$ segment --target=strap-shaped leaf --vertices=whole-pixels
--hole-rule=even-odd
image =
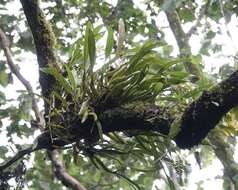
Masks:
[[[113,38],[113,29],[110,27],[108,27],[108,32],[106,45],[105,52],[105,56],[107,59],[110,55],[112,51],[114,39]]]
[[[91,27],[88,30],[88,37],[87,35],[88,39],[87,38],[88,42],[88,50],[90,62],[90,65],[91,69],[89,70],[92,70],[94,65],[95,65],[96,55],[95,39],[95,37]]]
[[[59,83],[61,86],[62,84],[62,86],[67,93],[72,94],[72,89],[70,85],[60,72],[53,66],[51,65],[49,65],[48,72],[49,70],[50,74],[52,74]]]
[[[117,57],[120,56],[121,53],[123,49],[123,44],[125,40],[126,33],[125,32],[125,24],[123,20],[124,19],[119,19],[118,28],[118,33],[117,48],[116,55]]]
[[[70,66],[74,65],[75,63],[82,55],[80,47],[81,41],[77,40],[75,43],[71,56],[69,63]]]
[[[130,59],[128,64],[129,64],[128,72],[133,72],[135,67],[138,63],[143,57],[151,52],[153,48],[155,48],[157,44],[157,42],[149,41],[147,41],[134,56],[130,57],[132,58]]]
[[[77,81],[76,83],[77,80],[73,74],[73,71],[71,70],[70,69],[66,64],[64,66],[66,70],[69,81],[73,89],[75,90],[77,86]]]

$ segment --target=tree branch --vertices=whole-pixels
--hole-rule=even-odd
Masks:
[[[33,89],[29,81],[28,82],[20,72],[18,68],[14,63],[10,49],[9,41],[4,33],[0,27],[0,44],[1,44],[5,54],[7,61],[7,63],[12,73],[16,74],[15,75],[24,86],[28,92],[32,97],[32,108],[34,112],[37,123],[37,127],[38,126],[43,129],[44,125],[44,120],[40,112],[38,107],[36,98],[34,95]]]
[[[75,190],[86,190],[86,189],[83,185],[78,182],[78,180],[73,177],[69,175],[62,163],[60,161],[58,157],[58,152],[55,150],[51,151],[47,151],[49,157],[52,162],[53,165],[55,170],[54,171],[54,172],[56,176],[66,187],[70,187]]]
[[[32,147],[28,147],[28,148],[21,150],[8,161],[5,163],[1,165],[0,166],[0,172],[7,168],[16,162],[21,159],[26,155],[32,153],[34,151]]]
[[[201,142],[203,138],[205,138],[210,130],[216,126],[216,125],[227,112],[232,108],[238,105],[238,70],[230,76],[230,77],[214,87],[213,89],[208,92],[204,92],[202,96],[191,104],[184,113],[181,122],[181,130],[175,138],[177,145],[181,148],[189,148]],[[103,133],[117,132],[130,130],[149,131],[154,131],[168,136],[170,126],[174,119],[169,113],[168,110],[162,109],[153,105],[143,107],[139,109],[135,107],[131,108],[116,108],[99,113],[98,118],[101,124]],[[82,124],[80,119],[75,120],[68,126],[64,126],[62,133],[66,135],[61,137],[53,134],[49,131],[45,131],[36,138],[37,144],[36,149],[45,149],[52,150],[78,141],[82,139],[88,140],[94,142],[98,140],[99,136],[98,128],[95,124],[93,116],[89,116],[87,120]]]
[[[237,165],[231,155],[231,146],[223,141],[224,139],[211,138],[218,135],[216,131],[211,131],[209,136],[209,131],[215,127],[222,118],[229,110],[238,105],[238,71],[236,71],[227,79],[222,82],[216,86],[209,92],[204,92],[202,96],[188,107],[186,111],[183,115],[181,125],[181,130],[175,138],[177,145],[182,148],[189,148],[199,143],[204,138],[208,135],[208,139],[215,146],[214,151],[218,158],[222,163],[227,174],[235,187],[238,188],[236,183],[234,182],[234,178],[237,173]],[[191,48],[188,42],[190,35],[183,32],[182,27],[179,21],[174,12],[171,17],[172,18],[168,17],[172,15],[167,13],[167,17],[172,31],[173,31],[181,53],[183,49],[187,49],[189,54],[191,55]],[[197,78],[203,78],[198,74],[201,72],[195,72],[196,68],[189,67],[185,65],[186,70],[191,73],[197,75]],[[229,162],[233,167],[228,166]],[[185,42],[182,42],[181,39],[186,40]],[[208,3],[211,1],[207,1],[207,5]],[[175,27],[180,26],[177,28]],[[177,33],[175,32],[180,31]]]
[[[191,49],[188,42],[188,38],[182,28],[181,23],[180,25],[180,20],[176,11],[165,11],[170,27],[175,37],[177,44],[178,45],[181,57],[186,58],[190,58],[191,54],[192,56]],[[201,78],[201,72],[198,67],[194,64],[191,63],[191,61],[185,61],[184,64],[186,70],[190,72],[193,76],[193,77],[191,80],[191,82],[195,82]]]
[[[196,22],[190,29],[186,34],[186,35],[188,39],[192,36],[197,29],[200,24],[200,22],[203,17],[207,11],[207,7],[209,6],[210,0],[206,0],[208,1],[200,8],[200,10],[198,14],[198,18],[197,16]]]
[[[51,75],[47,75],[47,74],[41,71],[41,68],[47,67],[48,65],[52,65],[58,69],[57,61],[56,57],[54,53],[55,37],[51,27],[46,20],[44,15],[40,8],[37,0],[21,0],[22,6],[29,25],[32,32],[36,49],[37,54],[37,58],[40,70],[40,79],[39,79],[42,90],[43,97],[49,98],[56,80]],[[54,166],[56,175],[59,180],[61,180],[64,185],[69,186],[76,190],[86,190],[78,181],[68,174],[66,170],[60,162],[56,156],[57,152],[50,152],[49,155]],[[49,106],[47,102],[45,102],[45,114],[49,114]]]
[[[238,105],[238,71],[235,71],[230,77],[214,87],[212,90],[203,92],[203,95],[197,100],[192,103],[185,112],[182,117],[181,130],[176,137],[176,142],[179,147],[184,148],[189,148],[200,143],[202,139],[206,137],[209,131],[215,127],[225,114],[233,108]]]
[[[116,108],[104,111],[98,115],[98,120],[100,121],[102,128],[102,132],[105,134],[112,132],[129,131],[127,130],[138,131],[153,131],[158,132],[164,135],[168,135],[169,131],[169,127],[173,120],[172,116],[168,115],[166,111],[167,110],[163,110],[158,107],[152,107],[149,110],[149,106],[142,109],[130,108],[132,109],[124,108]],[[86,121],[82,125],[81,119],[77,119],[72,122],[70,126],[64,126],[64,132],[65,136],[61,138],[57,137],[53,135],[53,140],[49,130],[43,133],[36,138],[38,143],[37,148],[42,149],[42,148],[52,150],[78,141],[82,139],[94,142],[98,140],[99,136],[98,128],[95,124],[93,116],[90,115]]]
[[[55,42],[55,38],[54,34],[50,25],[46,20],[44,14],[41,9],[40,9],[38,4],[38,0],[21,0],[21,2],[26,17],[32,33],[36,49],[37,58],[40,70],[40,76],[39,80],[42,90],[42,95],[49,98],[53,87],[55,83],[55,79],[51,76],[41,71],[41,68],[47,67],[50,64],[58,68],[57,61],[54,51]],[[48,114],[49,106],[46,101],[45,103],[45,110],[46,114]]]

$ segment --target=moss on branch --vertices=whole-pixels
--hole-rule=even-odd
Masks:
[[[56,66],[54,67],[58,67],[57,64],[57,60],[54,52],[55,44],[56,41],[55,38],[52,28],[48,22],[47,22],[44,14],[40,8],[37,0],[21,0],[21,3],[26,17],[33,36],[34,42],[36,49],[37,58],[39,66],[40,69],[46,67],[50,64]],[[52,76],[48,75],[40,70],[40,77],[39,81],[42,89],[42,94],[44,97],[48,97],[52,90],[55,82],[54,78]],[[46,112],[48,109],[48,107],[46,103]]]
[[[205,91],[200,98],[192,103],[187,109],[183,115],[182,120],[180,133],[176,136],[175,140],[177,144],[180,148],[190,148],[198,144],[207,136],[209,131],[215,127],[225,114],[233,108],[238,105],[238,71],[235,71],[230,77],[219,84],[209,91]]]

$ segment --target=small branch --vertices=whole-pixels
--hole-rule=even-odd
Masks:
[[[38,107],[36,98],[34,95],[33,89],[29,81],[25,79],[23,75],[20,72],[18,68],[14,63],[10,49],[9,41],[4,33],[0,27],[0,44],[1,44],[5,54],[7,61],[7,63],[12,73],[16,74],[15,75],[24,86],[28,92],[32,97],[32,108],[34,112],[37,123],[37,127],[38,126],[43,129],[44,125],[44,120],[40,112]]]
[[[179,17],[176,11],[165,11],[171,29],[175,37],[180,52],[180,56],[184,58],[188,58],[192,55],[190,46],[189,45],[188,41],[188,37],[183,30],[181,24]],[[193,77],[191,80],[191,82],[195,82],[201,78],[201,72],[198,67],[194,64],[191,63],[191,61],[185,61],[184,64],[185,68],[189,73],[193,75]]]
[[[21,159],[26,155],[31,153],[37,149],[32,149],[32,147],[30,147],[22,150],[21,150],[8,161],[4,164],[2,165],[0,165],[0,172],[7,168],[16,162]]]
[[[201,7],[199,12],[198,15],[198,19],[197,17],[196,22],[190,29],[186,34],[187,38],[189,39],[192,35],[197,29],[200,24],[201,19],[202,19],[207,11],[207,8],[210,2],[210,0],[206,0],[208,1]]]
[[[223,138],[218,134],[220,133],[210,133],[209,135],[209,139],[212,143],[214,147],[214,151],[216,155],[222,163],[224,167],[224,176],[228,177],[231,181],[235,188],[236,189],[238,189],[238,185],[236,180],[234,176],[236,176],[238,172],[237,164],[235,161],[233,156],[234,152],[233,150],[234,150],[229,143],[225,142]]]
[[[63,165],[60,161],[58,157],[58,152],[55,150],[51,151],[49,151],[47,152],[50,159],[51,160],[54,167],[54,172],[56,176],[66,187],[70,187],[75,190],[86,190],[86,189],[83,185],[79,183],[79,181],[70,175],[68,173]]]
[[[25,79],[23,75],[20,72],[18,68],[14,63],[10,49],[10,44],[6,36],[0,27],[0,44],[2,47],[7,60],[7,63],[11,71],[25,87],[29,94],[31,94],[32,102],[32,108],[34,112],[38,128],[39,127],[42,131],[44,127],[44,121],[43,117],[40,112],[38,107],[36,98],[34,95],[33,89],[29,81]],[[17,154],[4,164],[2,165],[0,165],[0,171],[2,171],[16,162],[21,159],[27,154],[29,154],[36,150],[35,148],[33,151],[33,146],[31,146],[27,148],[19,151]]]
[[[235,41],[232,36],[227,25],[228,25],[228,21],[226,16],[225,13],[224,7],[222,1],[223,0],[219,0],[219,2],[221,13],[224,18],[225,22],[225,27],[227,35],[229,38],[233,47],[237,54],[238,51],[235,42],[234,44]]]

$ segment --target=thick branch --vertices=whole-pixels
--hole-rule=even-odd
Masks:
[[[38,0],[21,0],[22,6],[29,25],[32,32],[36,49],[38,63],[40,69],[49,66],[47,65],[52,65],[59,69],[57,63],[56,57],[54,53],[55,37],[51,27],[47,22],[43,13],[39,7]],[[85,190],[85,188],[75,179],[68,174],[66,170],[60,162],[56,156],[56,153],[52,152],[53,153],[49,154],[55,169],[57,175],[59,180],[61,180],[64,185],[69,186],[77,190]],[[52,76],[48,75],[40,70],[40,77],[39,81],[42,89],[42,93],[43,97],[49,98],[54,86],[55,82],[54,78]],[[45,101],[45,114],[49,114],[49,105]],[[49,139],[51,140],[51,136]],[[38,149],[38,147],[35,148]]]
[[[181,132],[177,135],[176,140],[177,145],[182,148],[189,148],[197,144],[204,138],[205,138],[211,129],[214,128],[221,119],[227,112],[238,104],[237,100],[238,98],[238,88],[237,84],[238,80],[237,71],[229,77],[229,78],[218,85],[209,92],[204,92],[202,96],[196,101],[192,103],[184,114],[182,119]],[[215,147],[214,150],[215,153],[222,163],[228,176],[235,186],[237,186],[233,178],[236,174],[236,169],[237,165],[230,154],[231,148],[229,144],[226,144],[223,139],[212,138],[213,136],[217,136],[217,132],[212,130],[208,138]],[[179,19],[173,18],[168,18],[170,25],[171,29],[175,35],[176,40],[180,48],[184,48],[187,49],[189,54],[191,54],[191,49],[188,42],[190,35],[190,33],[185,34],[182,29]],[[192,67],[186,67],[186,69],[189,73],[196,74],[198,79],[203,77],[199,76],[200,72],[195,72]],[[204,12],[205,12],[210,1],[207,1]],[[186,40],[186,42],[181,42],[181,38]],[[228,162],[229,163],[234,166],[229,166]],[[180,32],[176,35],[177,30]],[[179,29],[174,27],[179,26]],[[227,148],[224,148],[225,143]],[[182,37],[178,36],[182,34]],[[187,139],[182,139],[185,137]]]
[[[203,93],[203,95],[189,106],[183,115],[181,122],[181,129],[179,133],[175,138],[177,145],[181,148],[189,148],[201,142],[203,138],[205,138],[210,130],[214,128],[221,119],[229,110],[238,105],[238,71],[229,76],[230,77],[214,87],[212,90]],[[120,108],[105,111],[98,115],[99,121],[101,122],[103,134],[104,133],[129,130],[156,131],[162,134],[167,135],[169,131],[169,127],[173,119],[170,115],[166,114],[158,108],[153,108],[152,111],[145,111],[149,108],[147,106],[145,110],[141,110]],[[72,122],[71,126],[65,126],[65,131],[70,134],[69,138],[65,141],[61,139],[54,140],[52,145],[49,132],[47,132],[38,137],[39,148],[44,148],[51,149],[55,146],[62,146],[83,139],[97,138],[98,136],[97,126],[93,126],[93,117],[89,117],[89,119],[84,123],[82,125],[80,119]]]
[[[219,84],[215,87],[209,92],[204,92],[202,96],[196,101],[192,103],[184,114],[182,120],[181,132],[179,134],[176,138],[176,141],[179,146],[183,148],[188,148],[193,146],[199,143],[208,133],[220,120],[229,110],[238,105],[237,98],[238,100],[238,84],[237,86],[238,79],[237,72],[235,72],[226,80]],[[174,34],[181,53],[182,54],[186,53],[189,56],[191,56],[191,48],[188,42],[188,37],[183,30],[178,16],[176,12],[166,12],[167,17],[171,28]],[[202,78],[202,74],[197,67],[190,62],[185,62],[185,67],[188,72],[195,75],[198,78]],[[183,139],[186,135],[187,139]]]
[[[163,111],[159,110],[159,108],[154,108],[150,109],[146,108],[144,110],[140,110],[120,108],[113,108],[115,109],[105,111],[97,115],[102,127],[102,132],[106,134],[106,133],[123,131],[131,130],[148,131],[155,131],[168,136],[170,123],[172,122],[171,116],[170,116]],[[69,134],[64,141],[63,138],[53,138],[53,144],[52,141],[51,136],[49,132],[42,133],[38,138],[38,148],[53,149],[59,147],[84,139],[92,141],[97,141],[99,136],[97,127],[92,116],[88,116],[90,117],[82,124],[80,119],[72,122],[71,126],[65,126],[65,134]]]
[[[204,92],[202,96],[199,99],[192,103],[183,115],[181,127],[181,131],[179,133],[176,137],[176,142],[179,147],[184,148],[189,148],[201,142],[201,140],[207,136],[208,132],[216,126],[223,116],[233,108],[238,105],[238,71],[236,71],[227,79],[222,82],[216,86],[209,92]]]
[[[39,7],[38,2],[37,0],[21,0],[21,3],[23,7],[24,12],[31,30],[33,36],[36,49],[38,63],[40,69],[45,67],[49,64],[53,65],[57,68],[57,60],[55,54],[54,55],[55,38],[54,34],[50,25],[46,20],[44,15],[42,11]],[[52,76],[48,75],[40,70],[40,77],[39,81],[42,89],[42,95],[45,97],[49,97],[50,94],[54,85],[54,79]],[[45,104],[45,108],[46,113],[48,110],[48,106],[46,102]]]
[[[205,138],[210,130],[214,128],[224,115],[232,108],[238,105],[238,71],[216,86],[208,92],[204,92],[202,96],[191,104],[185,112],[182,118],[181,126],[181,130],[175,138],[177,145],[182,148],[189,148],[201,142],[203,138]],[[143,109],[145,110],[133,108],[116,108],[99,113],[98,118],[101,124],[103,133],[117,132],[130,130],[149,131],[155,131],[168,136],[170,126],[174,119],[171,115],[167,114],[166,110],[154,106],[148,107],[148,106]],[[69,126],[65,126],[63,133],[67,135],[61,138],[53,134],[53,140],[51,134],[48,130],[37,137],[37,149],[45,149],[52,150],[78,141],[82,139],[94,141],[98,139],[99,135],[98,129],[95,125],[93,116],[89,116],[87,120],[82,124],[80,119],[73,121]]]

